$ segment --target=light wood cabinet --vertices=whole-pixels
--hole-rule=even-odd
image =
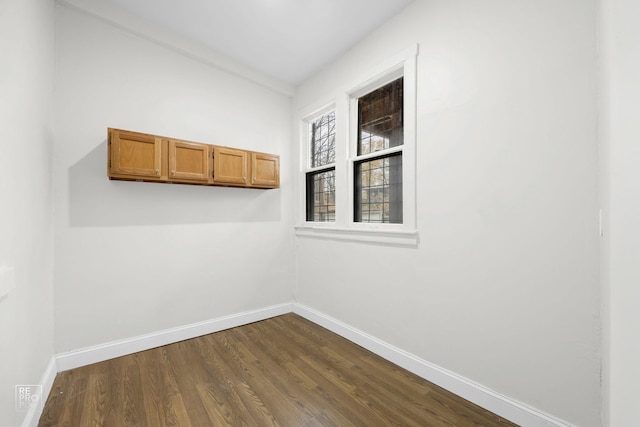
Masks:
[[[271,188],[275,188],[279,187],[279,156],[268,154],[252,152],[251,155],[251,185],[255,186]]]
[[[214,146],[213,149],[213,182],[221,184],[236,184],[244,186],[247,185],[248,159],[248,152],[243,150]]]
[[[211,146],[204,144],[170,139],[168,142],[169,180],[174,181],[193,181],[206,183],[210,181],[211,177]]]
[[[138,178],[150,180],[162,180],[162,139],[158,136],[140,133],[109,129],[109,152],[108,167],[109,177],[118,178]]]
[[[238,187],[269,189],[279,187],[279,156],[271,154],[253,152],[229,147],[225,147],[117,129],[108,128],[108,178],[115,180],[128,180]]]

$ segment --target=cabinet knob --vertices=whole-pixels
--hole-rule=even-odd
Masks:
[[[175,175],[175,170],[172,170],[171,173],[173,175]]]
[[[159,169],[155,169],[156,174],[159,174],[160,172],[160,170]]]

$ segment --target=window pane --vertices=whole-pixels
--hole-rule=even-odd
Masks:
[[[312,173],[307,173],[307,221],[321,221],[319,222],[335,221],[335,169]]]
[[[382,223],[402,223],[403,212],[402,187],[402,153],[389,156],[355,163],[355,203],[354,222]]]
[[[403,144],[403,78],[400,78],[358,99],[358,155],[374,152]]]
[[[310,124],[311,158],[311,167],[316,167],[334,163],[335,159],[335,112],[331,112],[311,122]]]

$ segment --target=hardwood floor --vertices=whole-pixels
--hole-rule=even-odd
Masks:
[[[511,423],[426,381],[325,329],[294,314],[288,314],[275,318],[149,350],[60,373],[56,378],[39,423],[39,427],[52,426],[84,427],[89,426],[147,426],[151,427],[170,426],[341,426],[516,426]]]

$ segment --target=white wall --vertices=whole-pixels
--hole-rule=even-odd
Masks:
[[[14,386],[38,384],[53,353],[53,308],[52,297],[53,267],[51,173],[52,134],[51,119],[53,96],[54,38],[54,2],[37,0],[8,0],[0,2],[0,54],[3,58],[0,73],[0,198],[0,267],[12,267],[15,273],[15,289],[0,299],[0,426],[19,426],[25,414],[14,410]]]
[[[0,3],[0,51],[8,60],[0,70],[0,126],[4,135],[0,160],[0,265],[15,266],[17,288],[0,300],[0,340],[0,376],[0,425],[18,425],[23,415],[13,411],[14,384],[38,382],[53,351],[52,215],[55,219],[56,353],[291,300],[294,287],[298,301],[506,395],[580,426],[599,426],[600,317],[598,280],[595,1],[536,2],[419,0],[297,91],[296,109],[330,99],[333,90],[414,42],[420,43],[418,90],[418,222],[421,244],[414,249],[297,238],[295,267],[291,240],[292,166],[289,99],[66,7],[57,7],[56,133],[53,159],[55,216],[51,208],[51,104],[53,100],[53,2],[11,0]],[[639,424],[638,408],[629,400],[638,395],[637,293],[638,215],[638,152],[631,139],[639,133],[633,115],[638,88],[637,7],[629,0],[605,0],[606,85],[604,147],[612,177],[603,192],[610,203],[611,261],[604,253],[605,291],[611,286],[610,391],[605,395],[612,414],[604,423],[611,426]],[[112,126],[281,154],[283,189],[266,191],[118,182],[106,180],[106,128]],[[355,268],[381,258],[387,259],[390,267]],[[324,277],[317,274],[318,264],[332,266]]]
[[[404,248],[297,237],[298,301],[422,358],[565,421],[586,427],[600,425],[600,306],[598,232],[598,172],[596,62],[596,4],[594,0],[488,1],[418,0],[313,79],[299,87],[294,100],[294,114],[312,105],[330,101],[336,88],[353,81],[371,67],[418,41],[420,51],[418,61],[417,187],[419,247]]]
[[[638,119],[638,104],[640,100],[640,29],[638,25],[640,18],[640,3],[632,0],[602,0],[603,24],[601,33],[603,66],[602,140],[604,163],[604,199],[608,204],[608,222],[609,228],[604,245],[604,287],[609,296],[605,308],[608,318],[608,335],[605,342],[607,352],[605,360],[605,407],[609,410],[605,415],[605,425],[614,427],[640,425],[640,408],[637,403],[640,392],[640,309],[640,197],[640,123]]]
[[[294,281],[290,175],[285,167],[281,176],[282,188],[274,191],[110,181],[106,177],[106,127],[114,127],[209,143],[280,154],[283,166],[289,164],[291,98],[188,57],[65,5],[57,7],[56,128],[54,167],[55,226],[55,280],[56,352],[61,352],[290,301]]]

